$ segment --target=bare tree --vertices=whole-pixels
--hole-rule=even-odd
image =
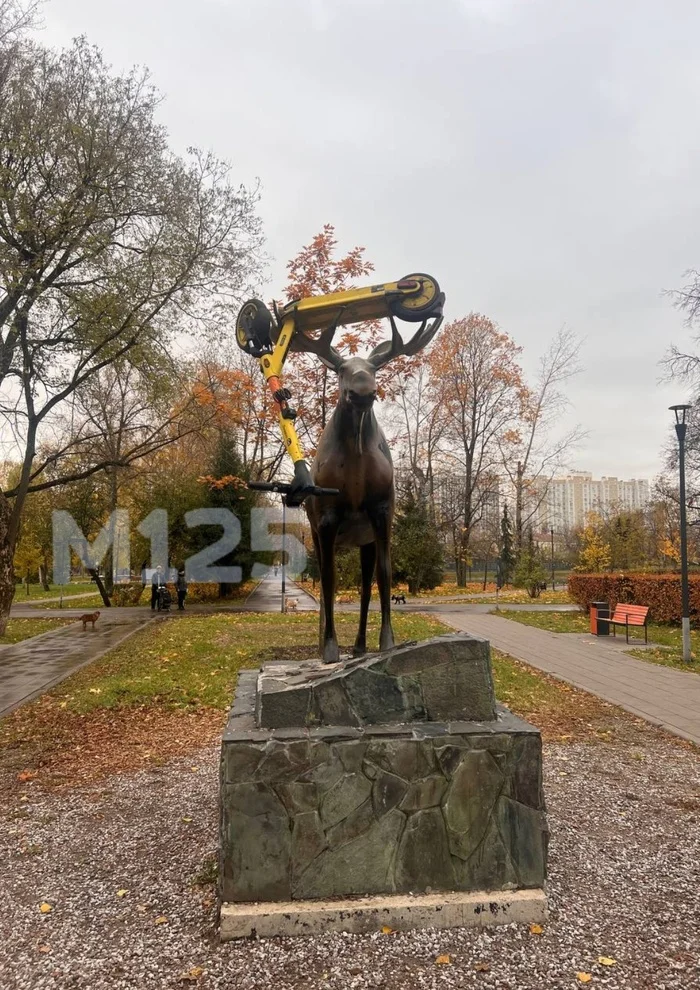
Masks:
[[[457,581],[461,587],[466,583],[472,529],[482,516],[484,505],[493,498],[492,479],[497,476],[500,463],[500,443],[505,433],[513,428],[525,388],[518,359],[520,348],[487,317],[472,313],[467,317],[448,324],[440,334],[440,346],[433,349],[430,358],[434,396],[445,422],[445,430],[441,444],[443,460],[462,481],[462,495],[459,520],[454,522]]]
[[[547,496],[551,479],[561,467],[564,458],[586,435],[585,431],[578,425],[563,433],[556,433],[557,425],[570,402],[563,385],[581,371],[579,357],[581,342],[571,330],[561,328],[540,360],[537,378],[533,387],[521,393],[520,419],[515,429],[505,432],[500,439],[503,468],[510,481],[514,494],[514,532],[517,549],[521,546],[526,529],[534,520]]]

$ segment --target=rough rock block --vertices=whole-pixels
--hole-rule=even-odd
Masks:
[[[232,713],[224,734],[221,760],[220,895],[223,902],[302,901],[365,894],[396,894],[426,891],[499,891],[541,887],[546,875],[547,833],[541,775],[541,742],[538,730],[499,706],[493,721],[396,724],[355,728],[322,727],[259,731],[250,715],[238,708]]]
[[[495,699],[488,641],[464,634],[454,634],[402,646],[358,660],[349,660],[329,666],[317,661],[295,664],[272,664],[264,666],[258,677],[257,721],[260,728],[277,728],[301,726],[359,726],[412,722],[438,722],[458,720],[491,721],[495,716]]]

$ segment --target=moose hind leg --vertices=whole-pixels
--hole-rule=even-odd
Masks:
[[[390,600],[391,586],[390,536],[391,526],[391,515],[388,507],[376,512],[372,521],[376,537],[376,545],[377,557],[376,570],[381,609],[380,650],[390,649],[395,645],[391,623],[391,604]]]
[[[360,555],[362,582],[362,587],[360,609],[360,621],[358,631],[353,650],[353,656],[362,656],[367,652],[366,638],[368,611],[376,561],[376,545],[373,541],[360,547]]]
[[[334,623],[335,571],[335,540],[337,529],[337,524],[327,524],[319,526],[318,540],[320,552],[319,560],[321,573],[322,603],[322,617],[321,621],[324,627],[321,646],[324,663],[337,663],[340,657]]]

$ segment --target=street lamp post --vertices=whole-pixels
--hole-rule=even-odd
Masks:
[[[684,663],[691,663],[688,569],[685,473],[685,441],[687,428],[686,417],[691,405],[685,404],[680,404],[669,407],[675,414],[675,427],[679,445],[680,514],[681,585],[682,599],[682,625],[683,659]]]
[[[281,554],[281,612],[285,614],[286,608],[285,602],[286,592],[286,498],[283,494],[282,499],[282,531]]]
[[[552,587],[551,590],[554,591],[555,589],[555,580],[554,557],[554,528],[552,527],[550,528],[551,542],[551,583]]]

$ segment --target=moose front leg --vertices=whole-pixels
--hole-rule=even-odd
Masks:
[[[390,540],[392,516],[390,505],[382,505],[372,514],[371,518],[376,540],[376,573],[381,609],[380,650],[386,650],[391,648],[395,645],[391,623],[391,605],[390,601],[391,587],[391,575]]]
[[[321,521],[317,537],[318,545],[322,597],[321,606],[321,641],[320,645],[324,663],[335,663],[339,661],[339,650],[334,625],[335,573],[335,542],[338,524],[334,521]]]
[[[360,622],[356,639],[353,650],[353,656],[363,656],[366,652],[366,637],[368,610],[371,597],[371,592],[376,560],[376,543],[371,543],[360,546],[360,554],[362,586],[360,609]]]

